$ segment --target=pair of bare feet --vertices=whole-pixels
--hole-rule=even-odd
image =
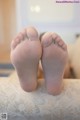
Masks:
[[[66,45],[58,35],[54,33],[50,32],[45,33],[42,37],[40,42],[37,30],[33,27],[27,27],[29,28],[25,28],[22,32],[21,31],[18,35],[12,42],[11,45],[11,59],[12,63],[14,66],[17,72],[20,82],[22,89],[28,92],[32,91],[36,89],[38,84],[37,79],[37,75],[40,58],[42,64],[44,76],[45,81],[47,90],[49,94],[55,95],[59,94],[61,92],[63,85],[63,77],[65,68],[67,61],[68,54],[67,53],[67,47]]]

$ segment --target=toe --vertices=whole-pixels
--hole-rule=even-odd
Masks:
[[[52,34],[52,39],[53,39],[55,44],[59,46],[61,46],[59,47],[65,50],[67,50],[67,46],[59,35],[55,33]]]
[[[63,50],[67,50],[67,46],[61,38],[60,38],[58,43],[58,47],[59,45],[61,49],[62,47]]]
[[[24,35],[21,31],[18,36],[18,37],[22,42],[24,39]]]
[[[56,38],[57,41],[58,35],[56,33],[52,33],[52,37],[55,41]]]
[[[62,47],[66,52],[67,49],[67,45],[65,44],[63,44]]]
[[[14,40],[12,40],[11,45],[11,49],[15,49],[16,46],[23,41],[24,41],[26,35],[25,28],[23,31],[18,34]]]
[[[39,38],[37,30],[33,27],[29,27],[26,29],[26,33],[29,40],[38,40]]]
[[[60,41],[58,42],[59,46],[61,46],[62,47],[64,43],[60,38]]]
[[[21,43],[23,37],[22,36],[20,32],[19,34],[13,41],[12,39],[11,45],[11,49],[15,49],[17,45]]]
[[[19,38],[15,38],[17,39],[12,40],[11,45],[11,50],[15,49],[16,46],[20,43],[20,39]]]
[[[58,45],[61,41],[62,41],[60,37],[58,35],[55,40]]]
[[[41,42],[43,47],[47,47],[51,45],[53,41],[52,38],[52,33],[50,32],[45,33],[42,37]]]
[[[21,33],[23,37],[23,39],[24,41],[27,36],[26,32],[26,28],[24,29],[23,29]]]
[[[54,33],[53,32],[52,37],[55,42],[55,44],[59,45],[60,46],[64,45],[63,44],[63,42],[61,38],[58,34]]]

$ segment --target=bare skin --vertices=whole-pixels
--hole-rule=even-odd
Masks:
[[[21,86],[23,89],[24,90],[28,92],[30,92],[36,89],[37,87],[37,81],[38,67],[39,61],[41,57],[42,51],[41,44],[39,39],[37,30],[36,29],[32,27],[27,27],[29,28],[26,28],[21,32],[18,34],[16,38],[12,41],[11,46],[11,60],[17,72]]]
[[[65,43],[63,41],[57,34],[49,32],[44,34],[41,39],[41,42],[39,39],[38,33],[36,29],[33,27],[30,27],[26,28],[16,36],[16,38],[12,41],[11,46],[11,59],[12,63],[14,66],[17,72],[22,89],[27,92],[30,92],[36,89],[38,84],[37,81],[38,70],[39,64],[39,60],[41,59],[42,68],[43,68],[44,77],[46,85],[47,90],[49,94],[56,95],[60,93],[62,89],[63,85],[63,77],[67,61],[68,56],[67,51],[67,47]]]
[[[42,37],[41,41],[42,45],[42,64],[44,76],[45,81],[47,90],[49,94],[55,95],[59,94],[62,90],[63,86],[63,77],[67,61],[68,55],[67,51],[67,47],[65,43],[63,41],[57,34],[53,33],[50,33],[49,32],[45,33]]]

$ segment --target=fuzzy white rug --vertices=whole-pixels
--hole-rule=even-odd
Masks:
[[[8,78],[0,78],[0,114],[5,113],[7,113],[8,120],[80,120],[80,80],[71,80],[73,79],[68,80],[64,80],[64,89],[60,95],[56,96],[49,95],[46,91],[45,87],[44,86],[44,80],[39,80],[39,86],[37,90],[33,92],[28,93],[23,91],[20,87],[18,79],[16,75],[17,74],[14,74]]]

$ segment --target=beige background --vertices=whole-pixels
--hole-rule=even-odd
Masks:
[[[9,60],[10,45],[12,38],[15,36],[16,32],[16,1],[14,0],[0,0],[0,62],[6,61],[6,59]]]

